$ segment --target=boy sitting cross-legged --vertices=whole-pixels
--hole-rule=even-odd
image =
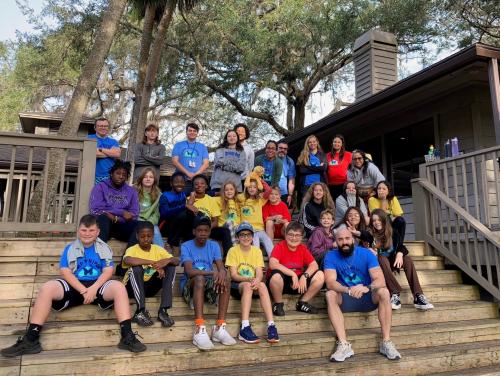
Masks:
[[[233,297],[241,300],[241,316],[242,318],[241,329],[239,333],[239,339],[247,343],[258,343],[260,340],[253,331],[249,322],[249,317],[251,306],[253,296],[258,296],[268,324],[267,335],[267,341],[271,343],[275,343],[279,342],[279,336],[274,322],[270,297],[266,285],[262,282],[264,262],[261,250],[253,245],[253,227],[247,222],[243,222],[237,227],[235,232],[239,243],[230,249],[226,260],[226,264],[229,268],[232,282],[230,292]]]
[[[27,354],[34,354],[42,351],[39,338],[42,327],[49,315],[51,308],[60,311],[64,309],[85,304],[96,304],[102,309],[107,309],[114,305],[115,313],[120,326],[121,339],[117,347],[134,352],[143,352],[147,347],[137,339],[131,328],[130,309],[129,301],[125,287],[122,283],[111,279],[113,272],[112,252],[108,245],[98,238],[99,232],[96,217],[90,215],[86,215],[81,218],[77,232],[78,238],[72,243],[66,246],[60,260],[60,278],[46,282],[40,289],[33,308],[27,330],[24,336],[19,338],[16,344],[1,350],[1,354],[6,357],[12,357]]]
[[[173,282],[175,275],[175,268],[179,263],[179,259],[174,257],[163,248],[152,243],[154,236],[154,227],[152,223],[148,221],[140,221],[136,229],[138,244],[127,249],[123,258],[122,265],[124,269],[128,269],[123,281],[127,288],[128,294],[136,299],[137,309],[131,320],[141,326],[149,326],[154,324],[145,306],[145,298],[153,296],[161,289],[162,290],[160,307],[158,313],[158,319],[164,327],[170,327],[174,324],[174,320],[170,317],[167,310],[172,307],[172,292]]]
[[[295,310],[311,314],[317,313],[317,309],[308,302],[319,292],[323,285],[324,281],[324,276],[322,271],[318,270],[318,264],[307,248],[302,242],[302,238],[304,233],[304,229],[300,223],[292,221],[287,227],[285,231],[285,239],[276,245],[274,248],[269,261],[268,280],[269,287],[274,300],[273,311],[274,315],[279,316],[285,316],[283,297],[283,293],[294,294],[300,294]]]
[[[180,282],[181,293],[188,304],[194,303],[195,319],[195,331],[193,337],[193,344],[201,350],[211,350],[214,346],[207,333],[203,316],[203,307],[205,299],[209,304],[216,304],[218,295],[218,315],[216,323],[212,331],[212,340],[227,345],[233,345],[237,343],[226,330],[225,318],[229,302],[229,284],[223,263],[220,248],[217,242],[208,239],[210,235],[211,221],[207,216],[196,216],[193,226],[194,239],[183,243],[181,247],[181,262],[184,267],[184,273]],[[212,268],[215,262],[217,269]]]

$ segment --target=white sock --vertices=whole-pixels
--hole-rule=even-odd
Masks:
[[[243,329],[248,326],[250,325],[249,322],[249,320],[242,320],[241,325],[241,329]]]
[[[268,322],[268,327],[272,325],[276,325],[275,324],[273,320],[269,321]]]

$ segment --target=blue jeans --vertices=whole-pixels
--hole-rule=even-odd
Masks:
[[[154,233],[153,244],[157,245],[163,248],[165,248],[165,245],[159,228],[158,225],[154,225]]]

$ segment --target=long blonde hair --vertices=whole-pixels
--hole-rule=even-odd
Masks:
[[[161,194],[161,191],[158,186],[156,180],[156,173],[154,169],[149,167],[146,167],[142,172],[135,182],[134,186],[138,193],[139,199],[141,202],[144,198],[144,188],[142,184],[142,182],[145,176],[149,171],[153,174],[154,182],[151,188],[151,190],[150,194],[152,202],[155,202]]]
[[[232,185],[234,189],[235,193],[235,195],[233,199],[236,205],[238,205],[238,202],[237,197],[238,193],[236,185],[233,181],[226,181],[222,186],[220,190],[220,196],[219,196],[221,204],[221,212],[223,213],[227,213],[229,205],[228,206],[228,201],[225,197],[225,187],[228,185]]]
[[[305,207],[305,205],[311,201],[312,201],[314,188],[318,185],[322,187],[324,193],[323,197],[322,202],[325,208],[326,209],[335,210],[335,205],[328,188],[326,184],[321,182],[314,182],[308,189],[306,193],[303,198],[301,206],[301,211],[303,211]]]
[[[318,152],[322,152],[322,149],[320,145],[319,141],[315,135],[311,135],[306,138],[303,149],[300,154],[298,158],[297,163],[298,165],[302,165],[309,166],[310,164],[309,159],[309,155],[311,151],[309,150],[308,143],[312,138],[316,139],[318,146],[317,148]]]

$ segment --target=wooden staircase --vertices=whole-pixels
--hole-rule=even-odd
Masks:
[[[392,338],[403,357],[400,361],[391,362],[377,353],[380,339],[380,330],[376,311],[368,314],[352,313],[345,315],[348,335],[356,355],[342,364],[329,363],[328,358],[335,344],[335,338],[327,316],[323,294],[315,298],[314,305],[322,308],[317,316],[299,313],[294,310],[295,296],[285,301],[286,316],[275,318],[281,339],[279,344],[270,345],[264,341],[256,346],[240,343],[231,347],[216,346],[212,352],[201,352],[192,345],[193,313],[179,295],[178,282],[182,268],[176,278],[174,306],[169,312],[176,322],[172,328],[162,328],[158,322],[149,328],[134,327],[149,347],[145,353],[133,354],[118,349],[119,331],[112,310],[100,311],[96,306],[84,306],[51,314],[41,337],[43,353],[12,359],[0,358],[0,375],[71,375],[75,374],[136,375],[144,374],[207,375],[253,375],[260,372],[268,372],[273,375],[305,374],[314,375],[350,374],[355,375],[420,375],[424,374],[465,375],[500,375],[500,321],[496,304],[479,300],[479,289],[475,286],[462,284],[461,272],[453,270],[444,270],[443,258],[431,255],[424,242],[411,242],[407,245],[414,260],[425,294],[435,306],[434,310],[423,312],[416,311],[403,273],[397,277],[404,287],[402,297],[403,309],[394,312]],[[57,275],[59,257],[67,240],[0,240],[0,348],[11,345],[25,331],[31,305],[41,284]],[[239,328],[239,301],[231,300],[228,312],[228,326],[230,333],[236,336]],[[266,326],[258,301],[253,301],[251,321],[257,335],[264,335]],[[117,262],[124,251],[124,243],[112,241],[111,245]],[[147,298],[147,305],[152,315],[156,314],[159,298]],[[206,306],[208,324],[212,324],[215,316],[215,307]]]

